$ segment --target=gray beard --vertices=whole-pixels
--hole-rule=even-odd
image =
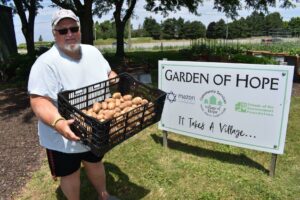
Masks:
[[[78,44],[65,44],[63,47],[63,49],[69,52],[75,52],[79,51],[80,47],[80,46],[79,42]]]

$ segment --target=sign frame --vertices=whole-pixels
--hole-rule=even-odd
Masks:
[[[286,74],[284,83],[285,87],[283,102],[281,119],[280,132],[278,140],[278,145],[272,148],[260,146],[245,144],[240,144],[234,141],[217,138],[208,137],[207,135],[199,135],[182,130],[177,129],[173,127],[166,125],[164,115],[165,109],[164,109],[161,121],[159,123],[159,129],[176,133],[200,139],[231,145],[255,150],[268,152],[276,154],[283,154],[286,134],[291,94],[294,68],[294,66],[278,65],[268,65],[250,64],[228,63],[201,62],[181,61],[165,61],[159,61],[159,89],[166,91],[170,95],[164,86],[163,71],[167,68],[173,67],[173,69],[179,69],[191,67],[194,68],[200,68],[203,72],[203,68],[214,68],[220,70],[235,70],[239,69],[244,70],[253,70],[261,72],[263,71],[273,73],[284,73]],[[164,107],[166,107],[167,99]]]

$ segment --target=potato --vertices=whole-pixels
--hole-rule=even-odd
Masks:
[[[129,111],[130,111],[131,107],[126,107],[121,111],[125,111],[123,112],[125,113]]]
[[[124,101],[127,101],[132,100],[132,95],[128,94],[129,95],[124,95],[123,97]]]
[[[109,110],[113,110],[115,107],[116,106],[114,102],[109,102],[108,104],[108,108]]]
[[[146,99],[142,99],[142,103],[140,104],[144,105],[148,103],[148,100]]]
[[[126,107],[131,107],[132,105],[132,101],[128,100],[124,102],[126,105]]]
[[[98,114],[96,118],[99,120],[104,119],[104,114]]]
[[[142,98],[140,97],[136,97],[132,99],[132,103],[136,105],[138,105],[142,103]]]
[[[92,108],[88,110],[86,114],[89,116],[92,116],[93,111]]]
[[[97,114],[94,112],[92,112],[92,117],[97,118]]]
[[[116,112],[121,112],[121,108],[119,107],[115,107],[114,110]]]
[[[113,98],[109,98],[105,99],[105,102],[110,103],[111,102],[115,102],[115,99]]]
[[[121,100],[120,99],[116,99],[115,105],[116,103],[116,105],[114,106],[119,107],[121,103]]]
[[[116,99],[120,99],[121,97],[121,93],[119,92],[115,92],[112,96],[112,98]]]
[[[102,109],[105,109],[103,110],[107,109],[108,105],[107,102],[103,101],[105,102],[102,102]]]
[[[122,114],[120,112],[116,112],[113,117],[116,118],[120,116]]]
[[[121,103],[119,107],[121,108],[119,109],[123,109],[122,110],[127,107],[127,105],[124,101],[124,103]]]
[[[95,102],[93,105],[93,111],[97,113],[98,113],[101,108],[101,106],[102,104],[98,102]]]
[[[105,120],[109,120],[113,118],[114,114],[114,111],[112,110],[107,110],[109,111],[105,112],[104,117]]]

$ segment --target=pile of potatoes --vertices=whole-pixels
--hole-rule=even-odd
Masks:
[[[151,116],[150,112],[153,111],[153,103],[148,101],[147,99],[142,98],[138,96],[134,97],[132,95],[128,94],[122,96],[120,92],[115,92],[111,97],[106,99],[102,102],[95,102],[92,107],[87,110],[83,110],[81,111],[88,115],[95,118],[101,122],[115,118],[119,121],[122,120],[123,114],[124,114],[138,107],[146,104],[149,103],[148,107],[152,107],[152,109],[146,110],[146,115],[150,115]],[[140,115],[135,116],[135,119],[140,116],[141,116],[142,112]],[[137,112],[139,112],[139,109],[137,109]],[[144,107],[140,107],[141,109]]]

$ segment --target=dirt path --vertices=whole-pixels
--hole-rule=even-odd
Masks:
[[[25,89],[9,89],[0,91],[0,200],[6,200],[13,199],[13,196],[17,194],[25,184],[35,170],[39,169],[42,160],[45,156],[44,150],[39,146],[36,123],[37,119],[33,114],[29,106],[29,100],[27,95]],[[300,96],[300,84],[294,82],[292,94],[294,96]]]
[[[25,184],[30,177],[31,173],[40,167],[43,150],[39,145],[38,141],[36,123],[36,118],[29,107],[29,101],[24,89],[12,89],[0,91],[0,200],[12,199],[13,194],[17,193]]]

